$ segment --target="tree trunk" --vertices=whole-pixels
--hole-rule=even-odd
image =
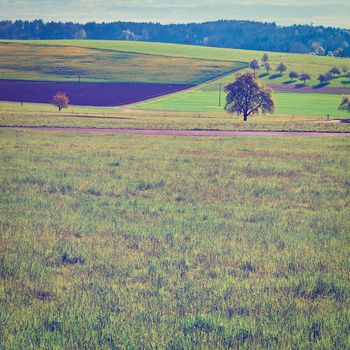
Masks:
[[[244,113],[244,122],[246,122],[248,118],[248,114],[246,113]]]

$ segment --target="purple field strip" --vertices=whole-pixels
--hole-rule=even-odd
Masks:
[[[52,97],[59,91],[65,92],[69,98],[72,105],[91,106],[119,106],[138,102],[186,89],[192,87],[192,84],[167,84],[145,83],[94,83],[84,82],[80,83],[76,82],[49,82],[29,81],[7,80],[0,80],[0,101],[17,102],[44,103],[51,103]]]

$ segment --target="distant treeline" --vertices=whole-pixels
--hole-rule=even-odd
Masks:
[[[310,53],[318,55],[333,55],[341,57],[350,57],[350,30],[329,27],[306,25],[279,26],[274,23],[264,23],[249,21],[227,20],[221,20],[214,22],[164,25],[156,23],[115,22],[111,23],[98,23],[92,22],[85,24],[54,22],[45,22],[41,20],[27,21],[19,20],[15,21],[0,21],[0,38],[5,39],[92,39],[143,41],[189,44],[218,47],[301,53]]]

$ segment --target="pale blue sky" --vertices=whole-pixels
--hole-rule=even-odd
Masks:
[[[95,21],[99,22],[106,21],[147,21],[166,23],[200,22],[221,19],[243,19],[274,22],[283,25],[298,23],[307,24],[312,23],[346,28],[350,29],[350,0],[222,0],[218,1],[214,0],[10,0],[9,0],[0,0],[0,19],[32,19],[41,18],[46,21],[55,20],[80,22]]]

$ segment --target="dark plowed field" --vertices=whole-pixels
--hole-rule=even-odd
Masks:
[[[65,92],[70,99],[70,103],[74,105],[93,106],[118,106],[137,102],[178,91],[191,87],[191,84],[165,84],[143,83],[94,83],[62,82],[49,82],[27,81],[5,80],[0,80],[0,101],[43,103],[50,103],[53,96],[59,91]]]

